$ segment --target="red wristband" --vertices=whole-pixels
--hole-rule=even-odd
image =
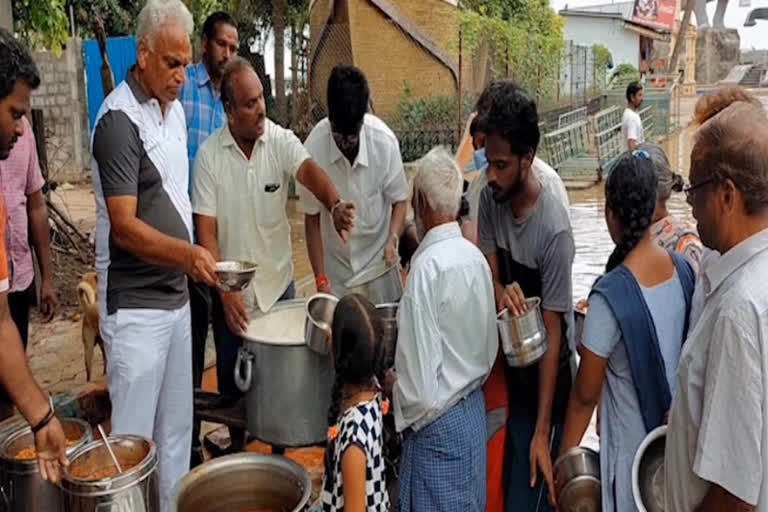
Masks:
[[[316,287],[318,290],[322,288],[330,285],[330,281],[326,275],[320,275],[315,278]]]

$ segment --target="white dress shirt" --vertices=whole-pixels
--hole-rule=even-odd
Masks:
[[[359,151],[353,164],[341,153],[333,139],[329,119],[324,119],[315,126],[305,142],[305,146],[310,155],[328,175],[343,199],[356,202],[358,208],[356,224],[346,245],[341,239],[334,227],[331,216],[310,191],[301,186],[297,186],[300,196],[299,210],[310,215],[321,214],[321,225],[326,271],[334,292],[338,297],[347,294],[343,283],[383,258],[384,248],[390,237],[391,214],[393,203],[407,200],[409,191],[398,142],[392,131],[377,117],[366,113],[361,131]]]
[[[293,279],[293,268],[290,229],[286,208],[289,180],[310,156],[294,133],[267,120],[265,133],[254,144],[250,159],[246,157],[233,138],[227,124],[215,132],[203,143],[196,157],[192,203],[194,213],[216,218],[218,243],[222,260],[239,260],[255,262],[258,266],[250,286],[243,292],[247,308],[267,312],[284,292]]]
[[[690,331],[682,352],[679,367],[679,382],[670,412],[665,455],[666,510],[670,512],[693,512],[700,504],[712,484],[718,485],[742,501],[754,506],[757,512],[768,512],[768,409],[765,402],[768,391],[768,276],[768,228],[744,241],[702,268],[700,278],[705,301],[700,317]]]
[[[498,351],[498,338],[495,321],[496,313],[491,273],[485,258],[477,247],[463,237],[458,224],[454,222],[434,227],[426,234],[414,256],[405,291],[399,305],[398,318],[399,329],[395,361],[397,377],[393,392],[393,404],[396,427],[399,432],[409,428],[416,431],[428,425],[484,383],[490,372]]]

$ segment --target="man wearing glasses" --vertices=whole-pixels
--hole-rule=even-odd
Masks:
[[[683,347],[679,369],[679,381],[670,412],[665,457],[666,510],[671,512],[768,511],[768,413],[765,404],[768,382],[768,289],[766,282],[768,263],[768,118],[759,103],[741,88],[723,89],[714,96],[700,98],[696,108],[696,120],[700,123],[691,157],[690,185],[686,190],[703,244],[722,255],[701,268],[699,279],[705,298],[704,306]]]
[[[305,142],[305,147],[314,160],[326,171],[341,195],[357,204],[359,214],[354,230],[345,241],[336,233],[330,213],[322,213],[321,205],[314,196],[303,187],[299,187],[301,201],[300,206],[305,215],[306,241],[318,291],[333,293],[340,297],[346,294],[344,283],[357,274],[384,259],[387,265],[394,264],[398,258],[398,242],[404,226],[408,188],[398,142],[394,134],[379,118],[367,113],[370,94],[366,78],[358,68],[346,66],[336,66],[330,77],[327,91],[329,116],[317,124]]]

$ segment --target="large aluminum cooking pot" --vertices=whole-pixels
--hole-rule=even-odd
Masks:
[[[60,489],[40,477],[38,462],[36,458],[22,460],[17,458],[20,452],[34,447],[34,437],[30,427],[25,422],[18,425],[0,444],[0,464],[2,468],[2,488],[4,504],[8,512],[37,511],[63,512],[63,506]],[[67,449],[68,457],[84,445],[92,440],[92,431],[90,425],[83,420],[71,418],[61,418],[60,422],[69,445]]]
[[[366,297],[374,304],[393,303],[399,301],[403,293],[403,289],[399,264],[397,263],[391,266],[387,267],[384,261],[382,260],[347,281],[344,285],[348,293],[356,293]]]
[[[537,361],[546,353],[548,346],[546,334],[540,309],[540,299],[536,297],[526,299],[527,311],[521,315],[515,316],[506,309],[499,313],[497,319],[497,325],[502,344],[502,348],[509,366],[518,368],[530,366]]]
[[[305,328],[306,316],[304,299],[279,302],[265,315],[257,319],[252,319],[248,329],[243,336],[243,345],[240,350],[235,368],[235,381],[238,388],[246,394],[246,411],[248,431],[261,441],[274,445],[286,447],[297,447],[323,443],[327,436],[327,416],[334,377],[333,361],[330,355],[319,354],[308,347],[305,341]],[[281,339],[269,339],[270,334],[264,328],[265,324],[280,325]]]
[[[157,454],[155,444],[150,440],[135,436],[111,436],[107,439],[124,472],[117,475],[111,458],[102,440],[92,442],[80,448],[72,457],[62,480],[62,488],[66,512],[160,512],[157,473]],[[108,476],[98,479],[99,472]]]
[[[169,512],[231,512],[271,510],[289,512],[299,512],[304,510],[310,498],[312,487],[310,478],[306,470],[296,463],[283,457],[254,454],[245,452],[216,458],[199,466],[183,477],[174,488]]]
[[[601,489],[599,453],[585,447],[572,447],[557,459],[553,467],[555,490],[560,512],[601,512]]]

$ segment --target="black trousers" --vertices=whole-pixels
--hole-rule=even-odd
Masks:
[[[188,278],[188,285],[190,301],[191,324],[192,358],[193,389],[201,388],[205,362],[205,349],[211,310],[211,298],[209,286],[204,283]],[[193,430],[192,445],[193,449],[200,447],[200,421],[193,421]]]

